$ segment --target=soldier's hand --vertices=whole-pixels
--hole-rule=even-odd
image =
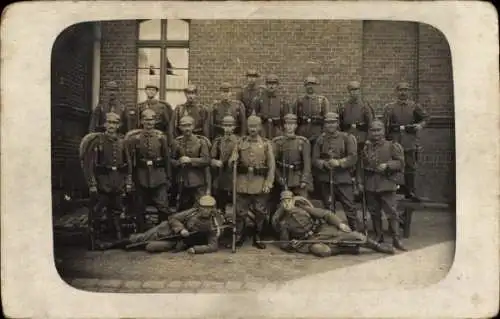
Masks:
[[[301,182],[300,184],[300,188],[304,189],[305,187],[306,189],[307,184],[305,182]]]
[[[271,189],[271,186],[266,183],[265,183],[263,187],[263,193],[269,193]]]
[[[329,163],[332,168],[334,168],[340,166],[340,161],[336,159],[333,159],[329,160]]]
[[[381,172],[385,171],[387,168],[387,164],[385,163],[381,163],[383,164],[379,164],[377,167],[377,170]]]
[[[213,160],[214,167],[215,166],[219,168],[223,166],[223,162],[219,160]]]
[[[352,231],[348,225],[342,223],[339,225],[339,229],[342,231],[347,233]]]
[[[294,239],[293,238],[290,242],[290,246],[295,249],[297,249],[299,245],[299,244],[298,240]]]
[[[191,162],[191,159],[190,158],[186,156],[181,156],[179,160],[181,164],[187,164]]]
[[[422,125],[420,124],[416,124],[413,126],[416,131],[420,131],[422,129]]]
[[[189,232],[185,229],[183,229],[182,231],[181,229],[180,235],[183,237],[187,237],[189,236]]]
[[[191,254],[195,254],[195,249],[192,247],[187,249],[187,253]]]
[[[93,192],[94,194],[97,193],[97,187],[95,186],[91,186],[89,189],[89,191],[92,195]]]

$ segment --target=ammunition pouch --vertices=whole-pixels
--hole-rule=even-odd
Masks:
[[[278,167],[292,170],[293,171],[301,171],[303,168],[304,167],[302,162],[290,163],[285,163],[277,161],[276,164]]]
[[[164,159],[160,158],[158,159],[139,159],[137,165],[137,167],[142,168],[160,168],[165,167],[165,164]]]
[[[347,131],[351,129],[352,125],[353,124],[355,125],[357,130],[360,131],[367,132],[368,130],[368,124],[366,123],[353,123],[351,124],[344,124],[340,125],[340,129],[343,131]]]
[[[300,125],[311,124],[322,125],[324,124],[324,120],[323,117],[319,116],[300,116],[298,119],[298,124]]]
[[[237,168],[237,173],[242,174],[247,174],[251,173],[255,175],[262,176],[267,176],[268,170],[269,170],[268,167],[249,167],[241,165],[238,165]]]

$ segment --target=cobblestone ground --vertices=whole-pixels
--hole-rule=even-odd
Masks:
[[[63,279],[76,288],[99,292],[168,292],[172,293],[187,292],[235,292],[277,288],[288,281],[310,275],[350,266],[387,256],[363,249],[359,255],[344,255],[321,259],[308,255],[284,253],[276,247],[270,246],[265,250],[257,250],[248,243],[234,254],[225,249],[213,254],[191,256],[184,252],[174,253],[151,254],[141,251],[126,252],[121,250],[97,251],[91,252],[82,247],[64,246],[55,249],[56,257],[59,261],[58,270]],[[453,214],[443,211],[416,211],[413,218],[412,236],[404,241],[409,250],[415,250],[444,241],[455,240],[455,231]]]

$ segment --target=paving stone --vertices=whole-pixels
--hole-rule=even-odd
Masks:
[[[250,290],[254,291],[257,290],[263,289],[265,284],[264,283],[254,282],[247,282],[243,285],[243,289]]]
[[[98,284],[96,284],[100,287],[118,288],[123,284],[123,281],[121,280],[116,280],[112,279],[114,280],[99,280]]]
[[[201,288],[204,289],[220,290],[225,288],[225,284],[224,282],[208,281],[204,281]]]
[[[126,281],[123,283],[123,287],[127,289],[137,289],[141,288],[143,283],[142,281],[130,280],[131,281]]]
[[[232,281],[230,281],[226,283],[225,287],[229,290],[237,290],[242,288],[243,284],[242,282]]]
[[[202,282],[200,281],[185,281],[183,286],[183,290],[186,289],[197,289],[201,287],[202,286]]]
[[[167,284],[167,288],[177,288],[177,289],[182,287],[183,286],[183,282],[179,281],[172,281]]]
[[[278,285],[275,283],[269,282],[265,284],[264,289],[269,290],[276,290],[278,289]]]
[[[166,283],[163,281],[145,281],[142,286],[143,288],[148,289],[160,289],[164,288]]]
[[[89,288],[96,287],[99,281],[99,279],[89,279],[81,278],[77,278],[69,281],[70,285],[71,285],[77,288]]]
[[[159,289],[155,292],[160,293],[173,293],[175,294],[180,292],[182,290],[179,288],[171,288],[167,287],[165,288]]]

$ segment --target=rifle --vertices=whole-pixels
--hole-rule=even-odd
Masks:
[[[334,188],[333,177],[334,179],[333,173],[333,169],[330,169],[329,172],[329,210],[335,213],[336,214],[335,208],[334,197]]]
[[[362,157],[359,159],[360,163],[360,170],[362,175],[362,179],[363,187],[361,194],[362,198],[361,199],[362,208],[363,222],[363,229],[366,237],[368,233],[367,228],[367,210],[366,195],[366,191],[364,186],[366,185],[366,178],[364,168],[364,162]]]
[[[236,226],[237,206],[236,189],[237,169],[237,160],[235,160],[233,164],[233,189],[232,196],[233,206],[232,227],[232,253],[236,253]]]
[[[185,165],[181,164],[180,170],[178,174],[179,174],[179,180],[177,193],[176,198],[176,212],[179,212],[180,207],[181,203],[181,196],[183,191],[184,185],[184,169]],[[179,158],[183,156],[185,146],[182,145],[183,143],[180,146]]]
[[[90,193],[90,198],[89,205],[88,222],[88,236],[89,240],[90,250],[94,251],[96,248],[96,233],[94,216],[95,214],[95,208],[97,200],[97,194]]]
[[[356,245],[365,244],[367,239],[363,240],[354,241],[348,240],[341,240],[337,239],[323,240],[317,239],[319,240],[296,240],[297,243],[302,244],[313,244],[317,243],[332,244],[337,244]],[[259,241],[259,243],[268,244],[292,243],[291,242],[291,240],[268,240],[266,241]]]

